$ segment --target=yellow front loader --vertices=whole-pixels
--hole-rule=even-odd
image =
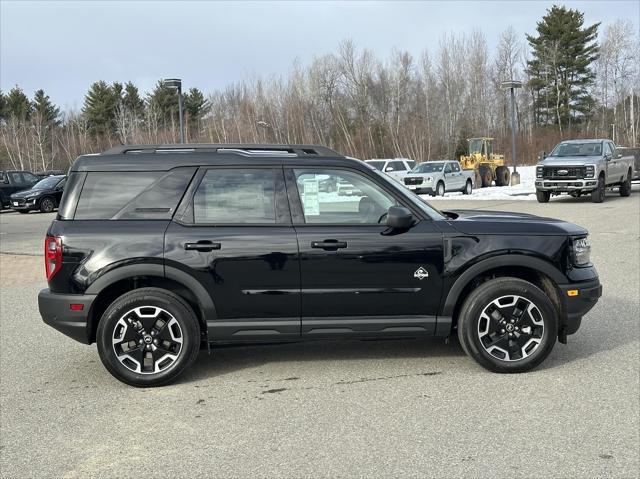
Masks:
[[[495,181],[496,186],[508,186],[510,181],[510,171],[505,165],[504,155],[494,154],[492,144],[493,138],[482,137],[468,139],[468,154],[460,156],[459,161],[463,170],[474,170],[475,174],[475,188],[491,186],[493,181]]]

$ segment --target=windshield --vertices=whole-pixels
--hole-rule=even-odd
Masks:
[[[385,161],[367,161],[366,163],[371,166],[380,171],[382,171]]]
[[[40,181],[33,186],[33,189],[41,189],[39,190],[47,189],[51,189],[53,188],[60,182],[61,178],[59,177],[49,177]]]
[[[441,162],[426,162],[420,164],[413,169],[410,173],[426,173],[441,172],[445,164]]]
[[[561,143],[557,145],[551,153],[550,156],[557,157],[586,156],[601,156],[602,152],[602,144],[599,142],[585,142],[583,143]]]

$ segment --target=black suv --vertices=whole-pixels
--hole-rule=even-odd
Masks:
[[[66,181],[66,175],[56,175],[47,177],[39,181],[31,188],[15,193],[11,195],[11,204],[13,209],[21,213],[25,214],[33,210],[38,210],[44,213],[51,213],[60,203]]]
[[[174,379],[194,361],[202,345],[346,338],[448,337],[456,332],[465,351],[485,368],[498,372],[524,372],[543,362],[558,339],[563,342],[579,328],[582,316],[592,308],[603,291],[591,261],[586,229],[566,222],[523,214],[480,211],[439,211],[362,161],[347,158],[325,147],[301,145],[146,145],[118,147],[101,154],[80,156],[72,166],[57,217],[47,232],[44,249],[48,288],[39,293],[39,309],[45,322],[82,343],[97,343],[102,363],[117,379],[135,386],[161,385]],[[323,184],[349,185],[352,195],[345,196]]]

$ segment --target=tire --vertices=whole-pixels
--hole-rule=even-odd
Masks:
[[[466,181],[465,186],[462,191],[464,195],[471,195],[473,191],[472,181],[470,179]]]
[[[444,197],[445,191],[445,186],[444,182],[441,181],[437,183],[436,190],[436,196],[440,196]]]
[[[598,179],[598,184],[596,189],[591,192],[591,201],[594,203],[602,203],[605,198],[605,181],[604,176],[600,175]]]
[[[498,166],[495,171],[496,175],[496,186],[509,186],[510,180],[510,172],[508,168],[504,166]]]
[[[55,202],[53,198],[49,197],[45,197],[40,200],[40,211],[43,213],[52,213],[55,207]]]
[[[551,193],[550,191],[536,190],[536,197],[538,202],[541,203],[548,203],[550,199]]]
[[[474,187],[477,188],[482,188],[482,178],[479,171],[479,168],[475,168],[477,169],[474,169]]]
[[[172,292],[158,288],[141,288],[124,294],[115,300],[104,313],[98,325],[96,340],[101,361],[107,370],[117,379],[132,386],[147,387],[164,385],[174,380],[195,361],[200,347],[200,327],[196,316],[191,307],[181,298]],[[153,362],[145,362],[150,354]],[[127,337],[132,338],[125,343]]]
[[[481,164],[479,167],[479,171],[481,179],[481,183],[482,187],[488,187],[492,186],[493,174],[490,165]]]
[[[621,197],[626,197],[630,196],[631,192],[631,185],[632,173],[631,168],[628,172],[626,180],[622,183],[621,184],[619,189],[619,193]]]
[[[539,365],[552,351],[558,335],[558,317],[556,309],[547,295],[535,285],[521,279],[509,277],[503,277],[487,281],[472,291],[466,299],[460,313],[458,321],[458,336],[463,348],[475,361],[488,370],[499,373],[519,373],[528,371]]]

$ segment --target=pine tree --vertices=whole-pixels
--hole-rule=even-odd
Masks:
[[[60,112],[59,108],[54,105],[50,100],[49,96],[45,94],[44,90],[40,89],[35,92],[32,104],[33,116],[38,115],[45,124],[56,125],[60,124],[59,118]]]
[[[595,75],[591,66],[598,56],[597,33],[599,23],[584,28],[584,14],[578,11],[554,5],[537,25],[537,36],[526,35],[532,50],[532,58],[528,63],[527,72],[531,79],[529,84],[534,94],[534,116],[541,123],[549,123],[558,125],[560,129],[584,118],[588,113],[593,103],[589,90],[594,81]]]
[[[198,123],[209,110],[209,104],[201,91],[197,88],[191,88],[184,97],[184,111],[189,123],[190,129],[197,128]]]
[[[115,130],[115,116],[119,97],[114,88],[103,81],[99,81],[92,84],[89,90],[85,96],[82,112],[88,124],[90,131],[95,135],[107,135],[111,133]]]
[[[7,102],[5,94],[0,90],[0,124],[5,121],[7,120],[8,113],[7,112]]]
[[[125,108],[134,115],[135,118],[142,118],[144,114],[144,102],[140,96],[138,88],[131,82],[127,82],[124,87],[124,95],[123,100]]]
[[[167,88],[162,80],[159,80],[151,93],[147,97],[147,101],[148,107],[155,110],[158,114],[161,120],[165,125],[171,122],[172,118],[177,124],[178,120],[178,113],[179,109],[177,92],[173,89]]]
[[[8,118],[12,118],[21,121],[27,121],[30,117],[32,108],[29,100],[20,87],[16,86],[10,90],[6,97],[6,114]]]

